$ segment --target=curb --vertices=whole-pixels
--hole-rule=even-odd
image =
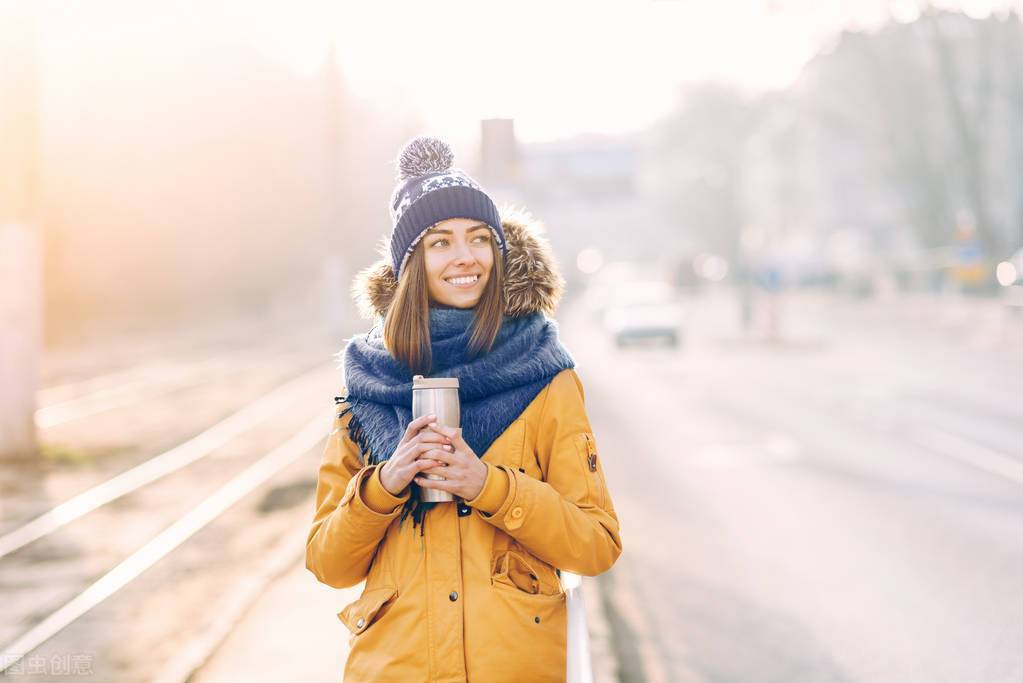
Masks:
[[[617,683],[621,680],[619,668],[613,645],[610,623],[605,610],[605,603],[601,586],[596,577],[583,577],[582,582],[587,621],[587,629],[589,633],[593,678],[593,683]]]

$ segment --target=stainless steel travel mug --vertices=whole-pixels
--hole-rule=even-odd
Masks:
[[[435,414],[437,425],[456,428],[460,427],[459,383],[457,378],[427,378],[421,375],[414,375],[413,380],[412,413],[414,419],[427,414]],[[420,499],[424,502],[446,502],[455,500],[455,496],[449,492],[432,489],[420,488]],[[430,479],[443,480],[441,475],[424,474]]]

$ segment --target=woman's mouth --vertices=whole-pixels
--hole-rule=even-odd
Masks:
[[[479,279],[479,275],[472,275],[470,276],[462,276],[445,279],[448,283],[457,288],[464,289],[473,288]]]

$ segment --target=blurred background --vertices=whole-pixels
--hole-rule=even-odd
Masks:
[[[585,2],[284,3],[0,0],[0,658],[0,675],[131,681],[338,679],[349,636],[334,614],[358,594],[319,586],[302,565],[319,459],[343,378],[332,355],[371,323],[358,317],[348,289],[391,229],[387,208],[399,148],[414,135],[438,134],[498,204],[524,208],[543,224],[569,286],[556,318],[575,358],[621,526],[625,553],[610,573],[584,581],[595,681],[1023,681],[1023,363],[1023,3],[1006,0],[768,0]]]

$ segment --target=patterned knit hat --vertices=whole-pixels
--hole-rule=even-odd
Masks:
[[[428,229],[443,220],[460,217],[479,220],[489,225],[504,258],[507,253],[506,241],[499,214],[494,202],[474,180],[461,169],[452,168],[453,154],[449,146],[437,137],[419,136],[406,143],[398,157],[398,184],[391,197],[390,210],[393,226],[390,243],[395,279],[400,278],[400,273],[416,245]]]

